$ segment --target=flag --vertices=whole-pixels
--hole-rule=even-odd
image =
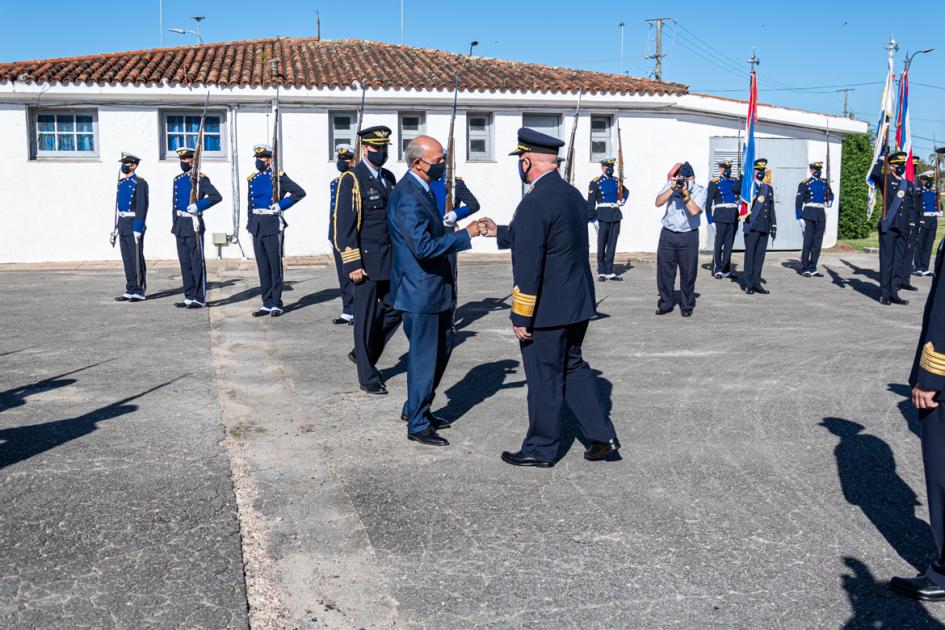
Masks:
[[[753,170],[755,159],[755,126],[757,115],[757,81],[756,72],[752,70],[750,80],[750,88],[748,112],[746,117],[745,140],[741,148],[743,171],[752,175],[742,176],[740,196],[741,200],[739,211],[739,217],[744,218],[748,216],[755,191],[755,180],[753,174]]]
[[[909,70],[906,68],[900,78],[897,121],[896,143],[898,150],[907,153],[906,169],[904,176],[907,181],[913,184],[915,175],[914,168],[910,121],[908,105],[909,88],[908,81]]]
[[[883,92],[880,115],[875,128],[873,159],[872,163],[875,164],[880,158],[887,140],[891,121],[893,116],[893,93],[895,77],[893,69],[893,58],[889,57],[887,75]],[[871,218],[877,199],[876,186],[867,173],[866,180],[868,187],[868,200],[867,217]]]

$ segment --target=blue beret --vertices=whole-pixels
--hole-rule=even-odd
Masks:
[[[680,176],[685,177],[694,177],[694,171],[692,167],[689,162],[684,162],[680,167],[678,172]]]
[[[535,130],[523,127],[518,130],[518,147],[508,155],[520,155],[523,153],[530,152],[557,155],[558,151],[565,143],[561,140]]]

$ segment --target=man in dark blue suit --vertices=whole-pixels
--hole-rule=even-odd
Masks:
[[[425,445],[446,446],[449,442],[437,433],[437,429],[449,427],[449,423],[432,416],[431,406],[435,391],[445,370],[451,347],[452,313],[456,298],[454,277],[450,255],[471,248],[471,237],[479,235],[478,223],[470,223],[465,230],[454,231],[445,229],[430,183],[439,179],[445,170],[446,160],[441,143],[428,136],[419,136],[409,143],[404,157],[411,169],[395,187],[387,206],[387,219],[393,255],[391,275],[391,295],[394,309],[403,312],[403,327],[409,341],[408,364],[408,394],[401,416],[408,421],[408,439]]]
[[[497,226],[489,219],[480,219],[480,232],[497,237],[499,248],[511,248],[514,285],[511,317],[514,333],[519,339],[528,388],[529,429],[519,452],[503,452],[502,460],[512,465],[549,468],[556,463],[560,444],[562,403],[566,402],[578,420],[582,434],[591,444],[583,456],[590,461],[604,459],[620,449],[614,428],[597,398],[594,376],[581,351],[589,320],[596,316],[595,290],[589,263],[586,199],[558,173],[557,153],[563,141],[523,127],[518,133],[518,147],[509,155],[517,155],[520,178],[530,187],[518,206],[510,226]]]

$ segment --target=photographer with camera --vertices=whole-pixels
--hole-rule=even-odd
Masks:
[[[694,288],[698,265],[700,216],[707,196],[705,188],[696,183],[692,166],[686,162],[674,167],[670,172],[667,181],[656,198],[655,203],[657,207],[665,206],[657,254],[657,281],[659,296],[657,315],[669,314],[674,308],[674,290],[677,267],[680,275],[681,311],[682,317],[691,317],[695,305]]]

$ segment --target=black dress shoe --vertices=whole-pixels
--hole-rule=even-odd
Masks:
[[[755,291],[756,290],[752,287],[746,287],[742,290],[748,295],[752,295]]]
[[[452,422],[436,416],[429,412],[426,417],[426,418],[432,428],[437,431],[450,428]],[[400,417],[401,421],[408,422],[409,420],[408,416],[403,412]]]
[[[502,453],[501,458],[506,463],[516,466],[527,466],[545,468],[550,468],[554,466],[554,462],[540,460],[529,456],[520,451],[513,453],[507,451]]]
[[[613,276],[615,277],[608,278],[608,280],[613,281],[623,281],[622,277],[618,276]]]
[[[888,299],[892,304],[906,305],[909,303],[908,300],[903,299],[898,296],[893,296]]]
[[[186,308],[191,309],[200,309],[204,308],[204,304],[201,303],[196,301],[191,301],[190,303],[186,305]]]
[[[675,309],[671,308],[667,309],[660,308],[659,307],[655,313],[657,315],[664,315],[670,313]]]
[[[375,395],[384,395],[388,394],[388,391],[383,383],[377,383],[376,384],[364,385],[360,385],[361,390],[368,394]]]
[[[919,289],[913,285],[909,284],[904,284],[899,287],[901,290],[916,291]]]
[[[606,277],[602,275],[599,275],[598,277],[598,281],[600,282],[604,282],[606,281]]]
[[[584,458],[589,461],[599,461],[604,459],[619,450],[620,446],[618,439],[614,438],[606,442],[593,442],[585,451]]]
[[[252,317],[260,317],[269,316],[271,311],[265,307],[258,309],[252,313]]]
[[[333,319],[331,323],[335,325],[340,325],[351,324],[352,322],[353,321],[342,317],[338,317],[338,318]]]
[[[284,309],[277,307],[275,307],[271,309],[270,314],[271,317],[280,317],[285,313]]]
[[[408,433],[408,440],[417,442],[425,445],[436,446],[449,446],[449,441],[439,435],[438,435],[432,427],[429,427],[423,431],[416,433]]]
[[[900,594],[917,600],[934,602],[945,601],[945,589],[941,588],[925,576],[918,576],[914,578],[894,577],[890,582],[890,586],[892,590]]]
[[[348,360],[353,363],[357,365],[357,360],[354,351],[350,351],[347,355]]]
[[[173,305],[177,308],[187,308],[189,307],[189,303],[185,302],[177,302]]]
[[[755,293],[766,295],[770,293],[770,291],[762,287],[755,287],[754,290]]]
[[[131,298],[127,295],[122,295],[114,297],[114,301],[118,302],[122,302],[127,301]]]
[[[681,316],[686,318],[691,317],[693,313],[693,309],[681,309]]]

